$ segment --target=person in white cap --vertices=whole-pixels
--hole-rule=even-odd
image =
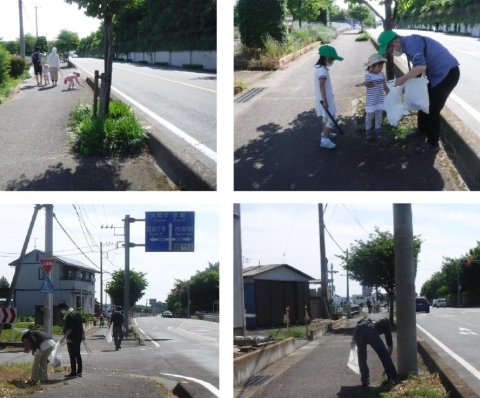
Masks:
[[[366,127],[366,138],[369,139],[373,138],[372,125],[373,118],[375,120],[375,134],[377,138],[381,138],[382,135],[381,128],[384,109],[384,104],[385,94],[389,92],[389,90],[386,84],[386,78],[383,72],[383,65],[386,61],[386,59],[376,53],[370,56],[366,64],[367,68],[367,72],[365,75],[364,80],[366,88],[366,119],[365,123]]]

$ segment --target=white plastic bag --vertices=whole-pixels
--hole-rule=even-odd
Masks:
[[[404,86],[405,90],[404,102],[404,106],[406,110],[412,110],[416,111],[421,110],[425,113],[429,114],[429,107],[428,80],[423,73],[422,76],[418,78],[413,78],[405,82]]]
[[[386,95],[384,104],[387,115],[387,119],[391,126],[396,127],[404,114],[404,108],[401,97],[403,88],[403,86],[393,87],[394,81],[388,81],[386,83],[389,89],[389,93]]]
[[[112,333],[112,325],[114,324],[111,324],[109,328],[107,330],[105,335],[107,343],[111,343],[113,342]]]
[[[52,367],[56,368],[62,365],[61,360],[62,346],[61,341],[54,343],[55,345],[53,350],[49,357],[48,356],[49,363]]]
[[[358,356],[356,343],[355,345],[351,345],[351,348],[349,357],[347,365],[349,368],[357,374],[360,375],[360,372],[358,364]]]

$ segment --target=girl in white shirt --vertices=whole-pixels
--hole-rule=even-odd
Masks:
[[[338,55],[334,47],[328,45],[324,45],[319,48],[319,53],[320,57],[315,66],[315,93],[316,111],[318,116],[323,118],[323,129],[320,141],[320,147],[328,149],[333,149],[337,146],[332,142],[330,138],[335,138],[337,134],[330,132],[335,125],[326,111],[328,110],[332,117],[334,118],[337,111],[335,102],[328,68],[332,66],[335,60],[341,61],[344,59]],[[323,101],[323,104],[319,101]]]

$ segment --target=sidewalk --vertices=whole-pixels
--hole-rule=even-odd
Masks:
[[[345,132],[343,136],[337,137],[338,145],[334,153],[312,153],[312,141],[317,142],[319,124],[313,114],[313,102],[307,98],[312,93],[311,84],[311,67],[318,58],[315,50],[288,65],[285,70],[274,72],[236,71],[233,77],[248,84],[249,88],[262,87],[268,88],[255,98],[255,111],[250,104],[235,104],[235,113],[239,109],[235,122],[238,143],[235,154],[235,190],[289,190],[293,189],[300,190],[368,190],[397,191],[480,190],[480,175],[477,171],[480,166],[480,139],[455,115],[446,106],[442,112],[441,134],[443,149],[434,156],[420,156],[413,154],[413,149],[418,143],[415,139],[400,146],[388,137],[378,144],[366,143],[364,137],[355,130],[357,123],[357,107],[352,104],[353,100],[364,96],[364,89],[355,87],[364,74],[362,65],[375,48],[371,42],[354,42],[357,31],[346,31],[331,43],[344,58],[344,62],[335,62],[331,74],[338,110],[337,119]],[[278,108],[277,112],[269,111],[273,102]],[[294,76],[301,76],[302,80],[294,81]],[[277,165],[281,165],[282,172],[278,174]],[[289,89],[282,89],[279,80]],[[404,74],[397,68],[396,76]],[[295,159],[295,166],[290,160]]]
[[[81,76],[79,80],[84,87],[73,90],[67,90],[67,85],[63,84],[63,78],[60,74],[58,86],[38,86],[35,77],[24,80],[20,85],[17,93],[13,94],[0,108],[0,139],[2,143],[0,150],[0,190],[15,191],[21,190],[52,191],[71,191],[158,190],[177,190],[175,186],[158,166],[151,155],[145,154],[133,159],[118,159],[99,157],[86,157],[74,152],[70,144],[69,114],[78,102],[93,103],[93,93]],[[74,71],[63,63],[61,69],[64,76]]]

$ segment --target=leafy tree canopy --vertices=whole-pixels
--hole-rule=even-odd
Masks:
[[[10,284],[8,280],[3,276],[0,279],[0,288],[10,288]]]
[[[57,53],[61,54],[62,53],[73,50],[77,50],[79,46],[80,42],[79,37],[77,33],[66,30],[62,30],[59,34],[55,43],[57,49]]]
[[[148,286],[145,273],[129,270],[129,306],[132,307],[144,296],[146,287]],[[125,290],[124,281],[125,274],[124,270],[117,270],[112,273],[112,279],[105,290],[105,291],[110,297],[112,304],[123,306],[124,304],[124,288]]]

